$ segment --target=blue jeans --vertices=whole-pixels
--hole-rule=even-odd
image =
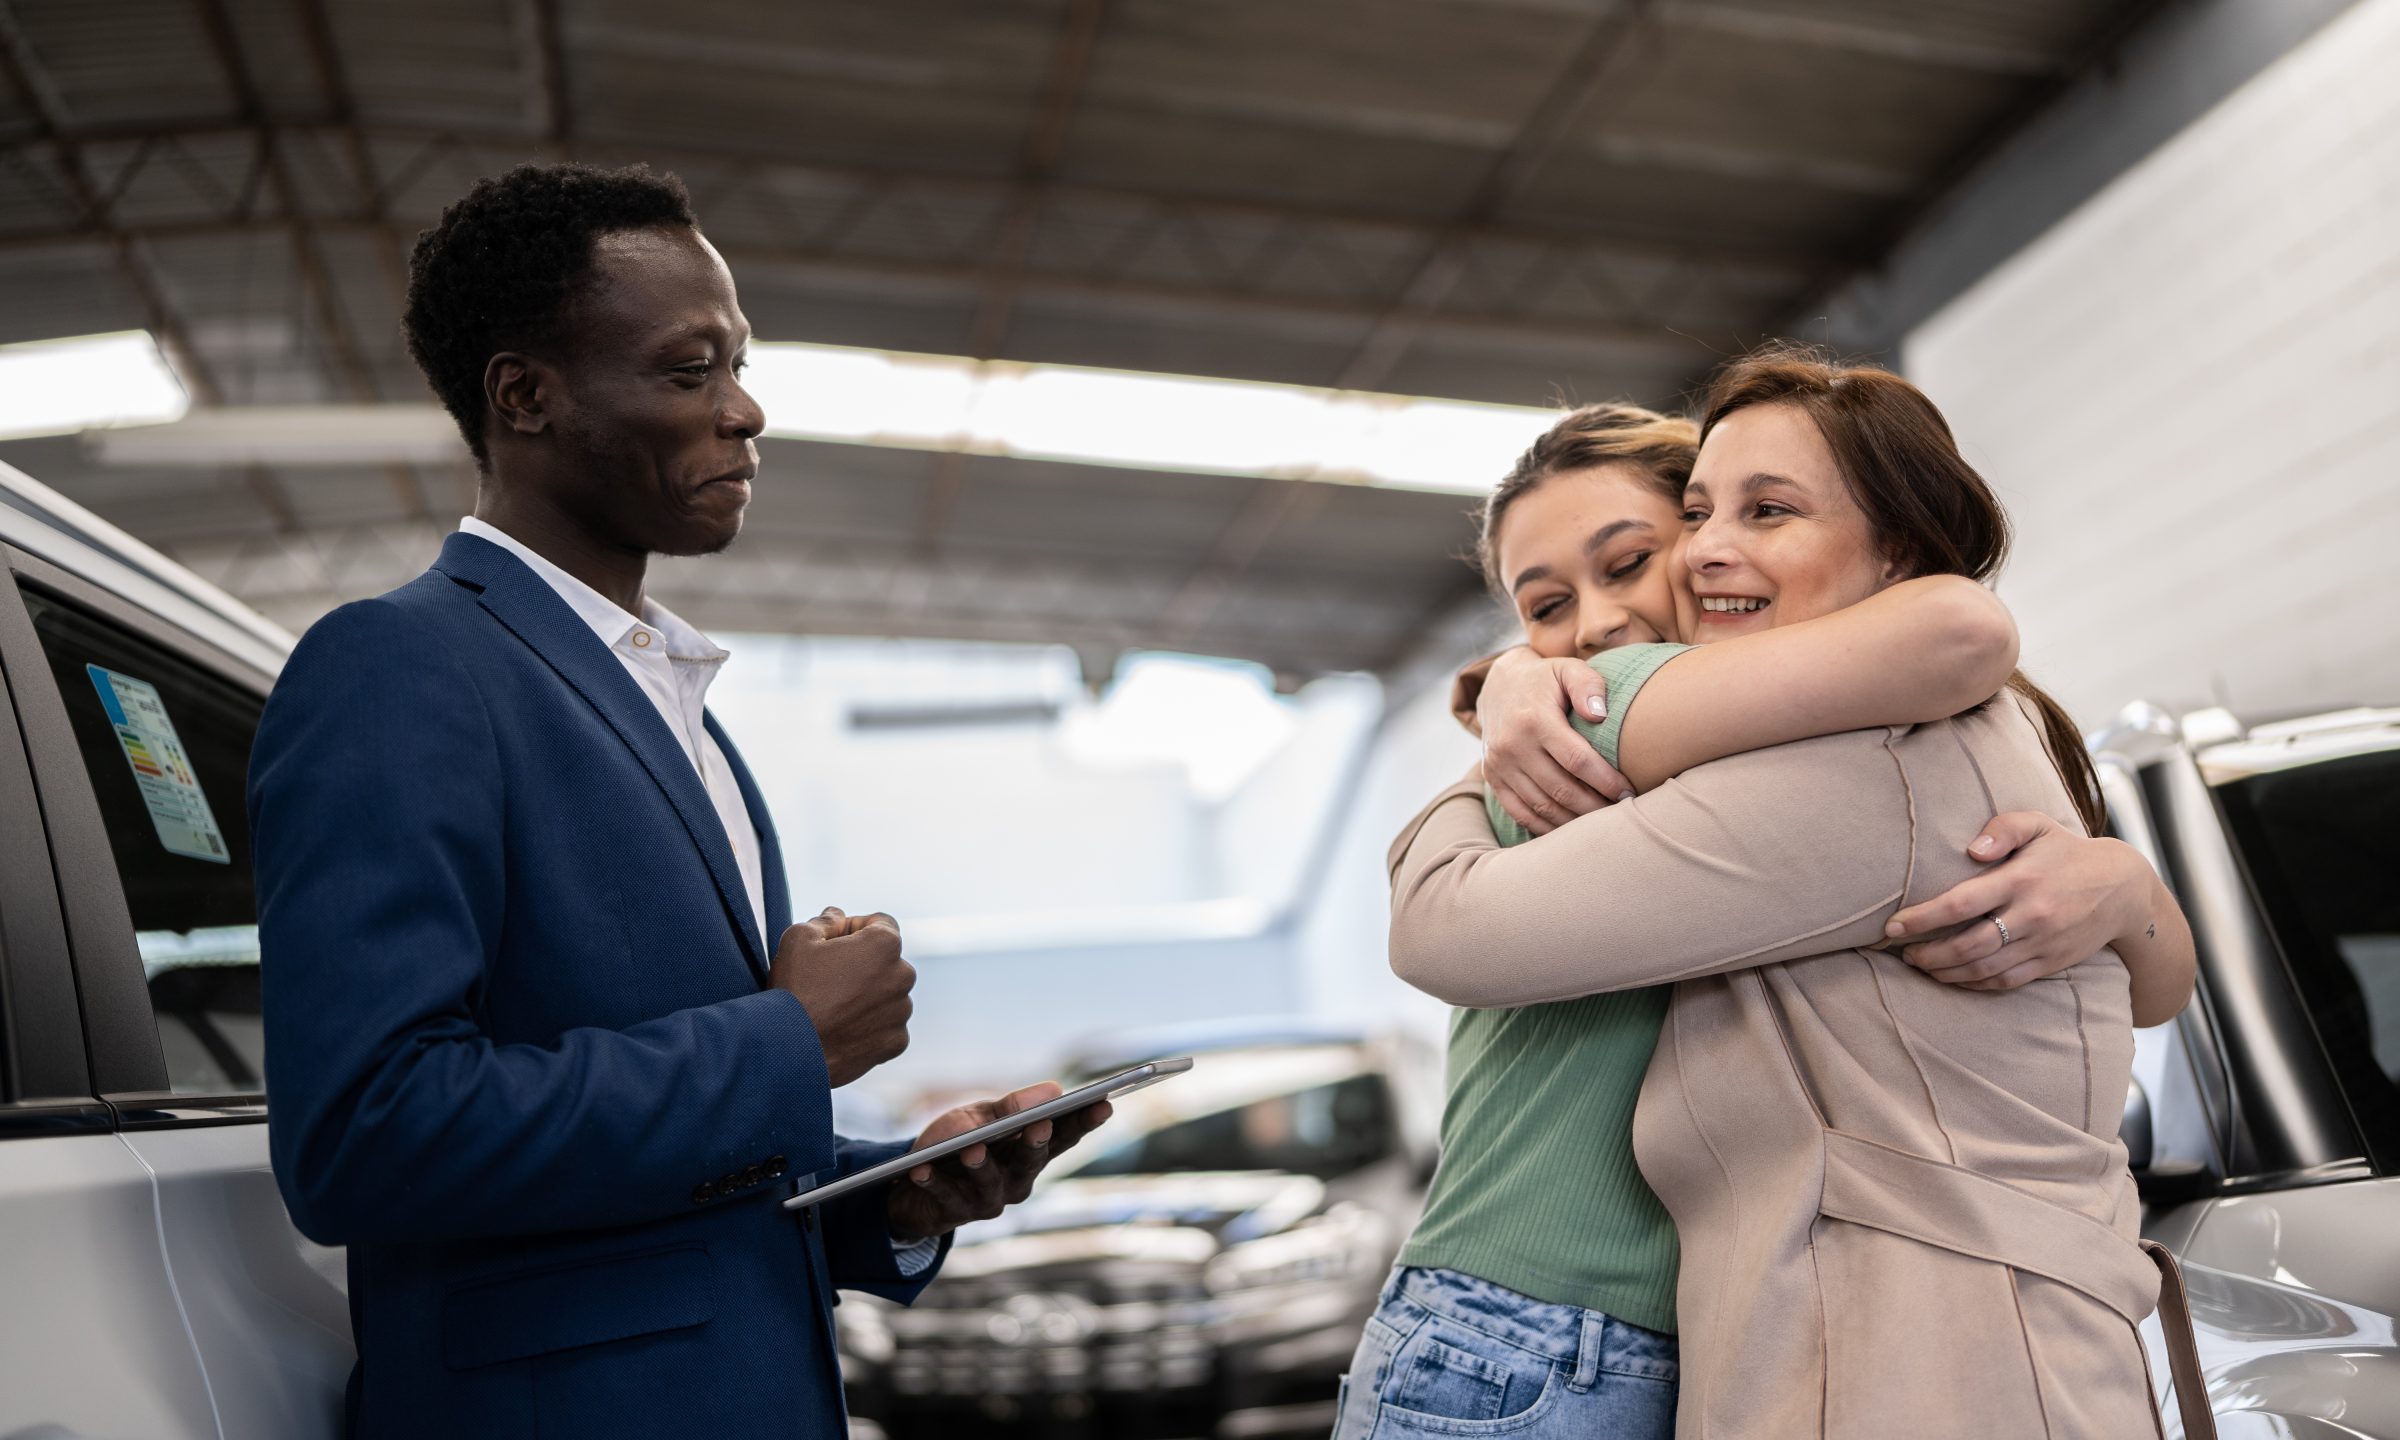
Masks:
[[[1334,1440],[1395,1440],[1399,1437],[1508,1435],[1518,1440],[1672,1440],[1678,1373],[1677,1340],[1582,1307],[1547,1303],[1454,1270],[1403,1267],[1388,1280],[1342,1384]]]

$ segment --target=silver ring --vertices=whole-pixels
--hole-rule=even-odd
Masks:
[[[2003,948],[2011,942],[2010,932],[2002,919],[1996,914],[1986,916],[1998,930]]]

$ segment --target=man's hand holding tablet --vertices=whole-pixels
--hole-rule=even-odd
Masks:
[[[935,1118],[908,1153],[785,1200],[785,1209],[803,1208],[870,1185],[887,1184],[887,1217],[892,1238],[903,1243],[943,1234],[968,1221],[991,1218],[1026,1197],[1043,1166],[1107,1120],[1114,1111],[1108,1099],[1188,1071],[1194,1062],[1186,1058],[1151,1061],[1064,1093],[1056,1082],[1041,1082],[994,1100],[961,1105]]]
[[[914,1167],[890,1183],[886,1208],[893,1238],[904,1243],[945,1233],[969,1221],[997,1217],[1006,1206],[1025,1200],[1041,1168],[1110,1117],[1113,1109],[1105,1099],[1057,1118],[1034,1121],[1012,1136],[978,1144]],[[934,1119],[918,1137],[919,1151],[1059,1097],[1064,1092],[1056,1082],[1044,1081],[999,1098],[955,1107]]]

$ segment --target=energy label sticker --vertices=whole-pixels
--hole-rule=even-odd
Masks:
[[[173,853],[222,864],[231,863],[225,841],[156,687],[145,681],[88,664],[86,668],[115,731],[163,847]]]

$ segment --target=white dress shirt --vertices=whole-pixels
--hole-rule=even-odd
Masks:
[[[770,958],[779,937],[765,935],[761,847],[728,761],[702,724],[705,695],[730,655],[697,630],[646,596],[637,617],[505,532],[473,515],[461,520],[460,530],[507,549],[544,580],[607,647],[655,708],[692,763],[728,838],[750,910]]]
[[[698,774],[731,845],[750,910],[771,959],[778,937],[765,935],[761,845],[728,761],[702,722],[705,696],[730,654],[683,620],[645,596],[637,617],[498,528],[471,514],[460,521],[460,530],[506,549],[549,585],[612,652],[676,738]],[[939,1255],[938,1237],[907,1244],[893,1243],[902,1276],[920,1274]]]

